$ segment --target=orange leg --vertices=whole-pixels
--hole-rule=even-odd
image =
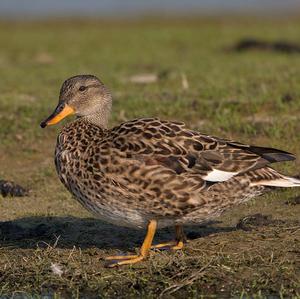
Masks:
[[[156,220],[151,220],[148,225],[147,232],[143,243],[141,247],[139,255],[116,256],[112,256],[105,258],[108,262],[107,267],[114,267],[122,265],[131,264],[133,264],[141,261],[147,257],[149,253],[156,230],[157,224]]]
[[[160,249],[175,250],[179,250],[183,248],[184,246],[185,236],[183,231],[183,227],[180,225],[176,225],[175,228],[175,236],[176,236],[174,241],[172,241],[165,243],[158,244],[151,247],[153,249]]]

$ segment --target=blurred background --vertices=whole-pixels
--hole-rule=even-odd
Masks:
[[[3,115],[0,136],[3,141],[13,142],[17,130],[20,139],[29,140],[27,135],[44,136],[36,125],[55,104],[60,85],[64,79],[75,74],[90,73],[97,75],[107,84],[114,94],[115,102],[111,124],[134,117],[147,115],[183,119],[191,126],[200,130],[202,126],[216,134],[246,134],[248,138],[258,138],[269,133],[284,134],[280,128],[273,129],[280,123],[273,124],[274,115],[270,115],[270,105],[278,117],[295,113],[298,104],[296,100],[298,94],[299,56],[299,13],[300,4],[299,0],[252,0],[246,1],[236,0],[226,1],[216,0],[158,1],[116,0],[110,1],[80,0],[70,1],[1,0],[0,5],[0,31],[1,45],[0,54],[1,96],[0,101],[2,110],[9,112]],[[20,113],[24,119],[14,119],[16,113]]]
[[[176,15],[180,16],[203,15],[246,14],[274,15],[286,13],[293,14],[300,8],[300,4],[298,0],[288,0],[284,1],[276,0],[232,0],[228,1],[216,0],[188,0],[184,1],[176,0],[165,0],[161,1],[157,0],[146,1],[132,0],[103,0],[105,1],[89,0],[84,1],[76,0],[71,1],[47,0],[40,1],[34,0],[26,0],[21,2],[17,0],[6,1],[2,0],[0,4],[1,16],[7,18],[31,18],[58,17],[103,17],[107,18],[112,17],[140,17],[144,15],[154,15],[165,16]]]

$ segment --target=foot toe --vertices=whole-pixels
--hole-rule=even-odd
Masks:
[[[122,257],[121,259],[119,255],[118,257],[117,255],[115,259],[109,259],[113,257],[109,257],[108,259],[105,260],[107,261],[105,265],[105,267],[111,268],[123,265],[130,264],[134,264],[143,260],[144,258],[143,256],[133,255],[129,256],[120,256]]]
[[[183,248],[184,247],[184,243],[182,241],[176,242],[178,241],[170,241],[172,242],[163,243],[155,245],[152,246],[151,249],[168,250],[179,250]]]
[[[115,256],[111,256],[105,257],[105,260],[122,260],[134,258],[138,257],[138,255],[119,255]]]

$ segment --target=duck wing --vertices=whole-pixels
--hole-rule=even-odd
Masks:
[[[146,214],[148,218],[151,213],[156,217],[181,217],[199,209],[207,216],[213,200],[215,206],[228,204],[228,196],[235,194],[238,199],[243,192],[245,186],[249,186],[251,180],[260,182],[270,178],[269,171],[262,173],[263,169],[268,168],[268,164],[281,161],[293,160],[294,156],[289,153],[275,149],[258,147],[206,135],[187,129],[183,123],[164,121],[158,119],[148,118],[126,122],[106,132],[100,142],[96,135],[87,150],[93,167],[87,167],[87,171],[91,171],[95,187],[94,191],[97,195],[101,190],[104,181],[105,192],[116,198],[120,207],[128,208],[129,204],[134,209]],[[248,176],[254,172],[253,178]]]
[[[110,136],[111,147],[125,155],[127,159],[132,159],[141,162],[147,166],[159,166],[172,171],[178,175],[186,176],[188,174],[195,176],[204,181],[211,182],[223,182],[228,180],[237,175],[253,170],[262,168],[272,163],[277,162],[294,160],[295,156],[290,153],[276,149],[249,145],[229,140],[211,136],[187,129],[184,123],[167,121],[151,118],[139,119],[124,123],[112,130]]]

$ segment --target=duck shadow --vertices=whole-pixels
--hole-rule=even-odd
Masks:
[[[56,244],[56,248],[72,248],[76,246],[84,249],[94,247],[102,249],[128,249],[136,246],[140,246],[145,236],[145,230],[137,230],[129,228],[115,226],[92,218],[60,217],[46,217],[36,216],[22,218],[10,221],[0,222],[0,247],[24,248],[24,249],[40,247]],[[188,239],[195,239],[217,233],[235,231],[236,227],[226,227],[212,226],[219,222],[214,222],[206,225],[185,227],[185,232]],[[174,238],[173,228],[160,229],[155,238],[155,243],[168,241]]]

